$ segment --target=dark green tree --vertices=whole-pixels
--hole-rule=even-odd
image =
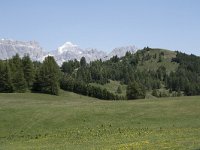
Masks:
[[[34,81],[32,87],[32,91],[35,92],[42,92],[42,82],[43,84],[40,74],[40,68],[39,67],[35,70],[35,74]]]
[[[140,84],[136,82],[131,82],[127,87],[127,92],[126,90],[127,94],[126,94],[128,99],[141,99],[145,98],[146,92],[144,87]]]
[[[33,82],[34,80],[35,72],[34,68],[33,63],[30,58],[29,55],[27,55],[23,57],[22,60],[24,75],[24,77],[27,83],[28,88],[31,89],[32,87]]]
[[[0,61],[0,92],[6,92],[10,93],[8,92],[13,92],[13,86],[12,82],[10,69],[9,65],[7,61],[5,62]]]
[[[27,84],[25,79],[24,76],[22,61],[18,54],[16,54],[11,60],[10,58],[9,64],[11,69],[12,77],[12,81],[14,89],[14,92],[26,92],[27,88]]]
[[[75,59],[76,60],[69,60],[68,62],[64,62],[61,67],[61,68],[63,72],[68,74],[72,74],[75,70],[76,69],[80,67],[80,63]]]
[[[63,76],[60,84],[61,89],[73,92],[74,91],[75,79],[70,76]]]
[[[60,70],[57,64],[52,56],[47,56],[49,57],[46,57],[39,71],[38,81],[36,81],[40,84],[41,88],[41,92],[50,94],[54,95],[58,95],[59,94],[59,90],[60,86],[59,87],[60,75],[61,75]]]
[[[80,65],[81,67],[85,67],[87,63],[86,64],[86,60],[85,57],[82,57],[80,61]]]

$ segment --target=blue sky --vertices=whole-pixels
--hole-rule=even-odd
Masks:
[[[0,38],[9,38],[19,40],[35,40],[39,42],[41,46],[48,50],[53,50],[62,45],[64,42],[69,41],[84,48],[93,47],[101,50],[110,51],[114,48],[120,46],[135,45],[140,48],[142,48],[146,46],[153,47],[165,48],[173,50],[180,50],[184,52],[200,55],[200,0],[0,0]]]

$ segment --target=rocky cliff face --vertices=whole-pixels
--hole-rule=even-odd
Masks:
[[[43,56],[45,52],[44,51],[39,45],[37,42],[33,41],[27,42],[18,41],[2,39],[0,41],[0,59],[4,59],[2,60],[8,59],[17,54],[18,53],[20,57],[22,57],[27,54],[31,57],[32,60],[36,60],[40,61],[41,60],[41,56]]]

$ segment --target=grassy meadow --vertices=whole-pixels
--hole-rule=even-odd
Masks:
[[[95,149],[99,150],[110,149],[128,150],[141,149],[170,149],[168,150],[176,149],[195,150],[200,149],[200,97],[188,97],[170,98],[154,99],[131,101],[104,101],[75,94],[68,92],[64,92],[59,96],[54,96],[42,94],[25,93],[21,94],[0,94],[0,150],[24,150],[31,149],[35,150],[40,149],[44,150],[67,149],[78,149],[82,150]]]

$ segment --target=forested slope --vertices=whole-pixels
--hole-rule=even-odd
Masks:
[[[125,56],[120,58],[115,56],[106,61],[99,60],[86,63],[86,60],[83,56],[80,61],[74,60],[64,62],[60,68],[56,63],[53,57],[50,56],[46,57],[43,63],[37,62],[32,62],[28,55],[21,58],[17,55],[11,59],[4,61],[0,61],[0,92],[25,92],[29,91],[59,95],[59,89],[61,89],[101,99],[110,99],[114,100],[125,99],[133,99],[144,98],[148,95],[152,95],[156,97],[163,97],[189,95],[200,95],[200,57],[186,54],[176,51],[172,51],[161,49],[154,49],[147,47],[138,51],[134,54],[127,52]]]

